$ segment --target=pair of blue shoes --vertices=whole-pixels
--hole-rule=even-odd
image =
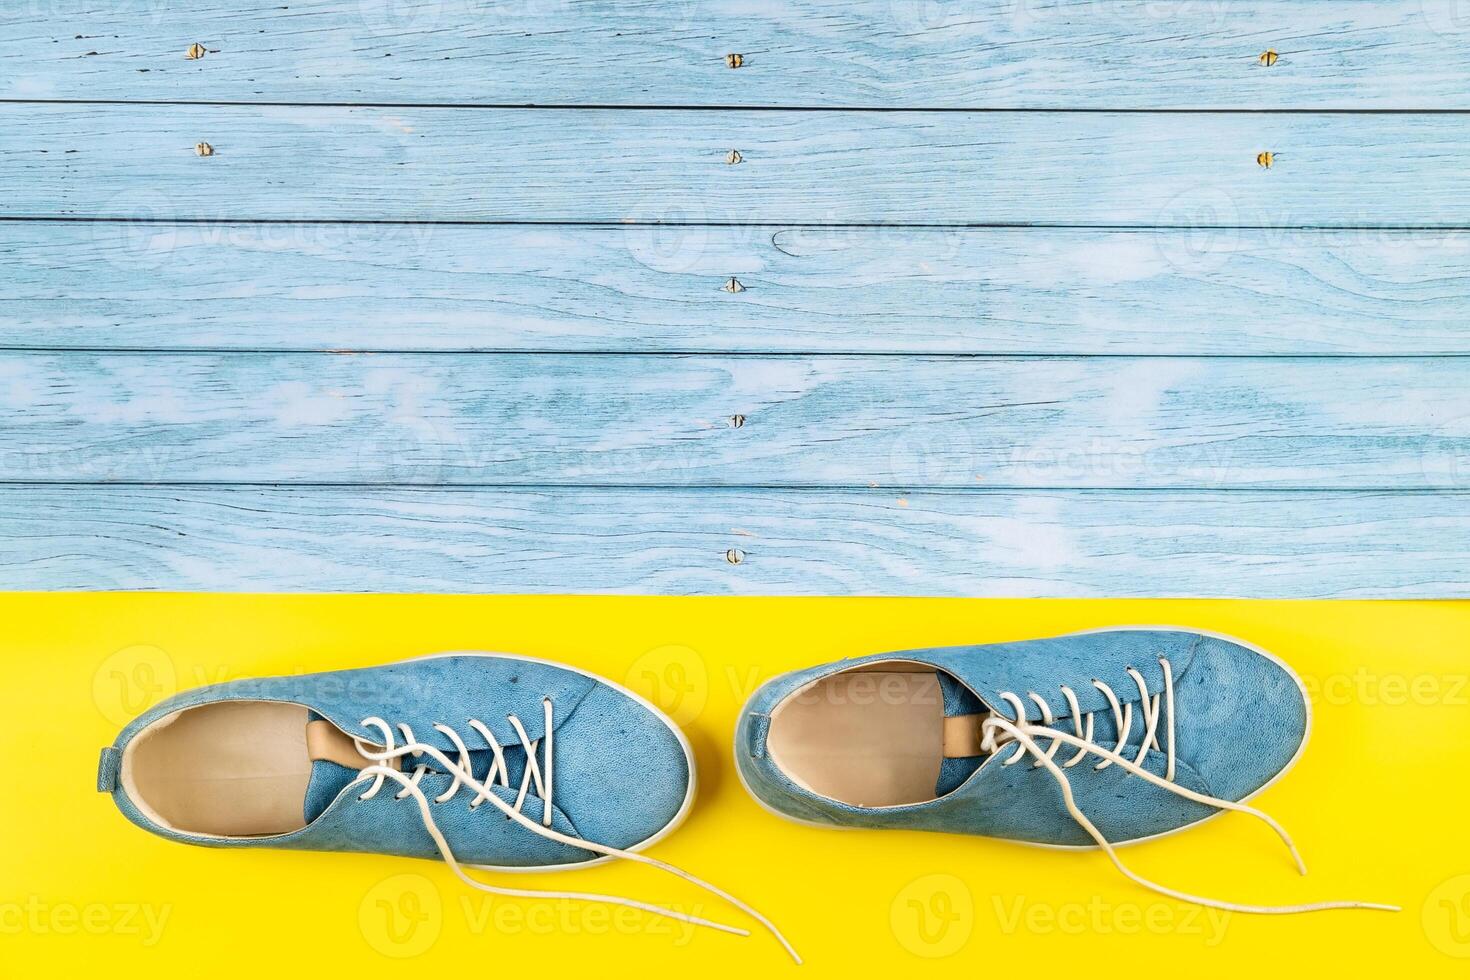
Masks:
[[[167,839],[212,846],[367,852],[443,859],[467,885],[497,894],[567,897],[620,904],[737,934],[744,930],[618,896],[502,889],[471,876],[465,868],[500,871],[563,870],[621,858],[660,867],[706,888],[755,918],[792,949],[768,921],[718,888],[641,853],[680,825],[694,799],[695,769],[688,741],[668,717],[632,692],[575,668],[512,655],[455,652],[374,668],[216,684],[170,698],[129,724],[101,755],[98,784],[132,822]],[[1129,878],[1171,897],[1241,912],[1288,912],[1340,907],[1392,908],[1361,902],[1262,908],[1214,901],[1163,888],[1130,872],[1112,848],[1181,830],[1228,809],[1252,813],[1286,836],[1270,818],[1242,803],[1283,775],[1301,754],[1309,727],[1309,704],[1299,680],[1280,660],[1237,639],[1178,629],[1113,629],[1014,643],[908,651],[842,661],[776,677],[756,692],[742,713],[734,738],[738,773],[753,797],[779,816],[822,826],[934,830],[1063,847],[1100,847]]]

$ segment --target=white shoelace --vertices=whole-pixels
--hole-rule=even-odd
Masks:
[[[1258,906],[1219,901],[1171,889],[1138,875],[1125,866],[1110,843],[1077,805],[1065,770],[1091,754],[1101,759],[1094,769],[1114,765],[1176,795],[1218,809],[1231,810],[1255,816],[1270,826],[1287,846],[1301,874],[1306,875],[1306,866],[1287,832],[1268,814],[1247,805],[1201,794],[1175,783],[1174,708],[1172,669],[1168,659],[1158,659],[1163,672],[1163,692],[1150,696],[1143,676],[1130,666],[1127,671],[1139,688],[1144,729],[1138,751],[1131,760],[1123,755],[1132,727],[1132,703],[1124,706],[1106,683],[1092,681],[1110,703],[1118,733],[1116,745],[1110,750],[1092,741],[1094,727],[1093,712],[1083,715],[1074,692],[1064,685],[1060,689],[1069,706],[1075,732],[1071,734],[1053,727],[1054,717],[1047,703],[1032,691],[1027,693],[1042,713],[1043,724],[1027,723],[1023,701],[1012,693],[1004,692],[999,696],[1016,713],[1013,720],[992,712],[981,723],[981,749],[996,754],[1013,745],[1016,749],[1000,764],[1010,766],[1028,754],[1036,758],[1033,767],[1045,766],[1060,787],[1067,810],[1075,821],[1104,851],[1118,871],[1137,884],[1171,898],[1221,910],[1254,914],[1286,914],[1354,908],[1400,912],[1399,906],[1375,903],[1343,901],[1286,906]],[[1166,774],[1163,778],[1142,767],[1150,749],[1166,752]],[[1053,758],[1063,742],[1078,751],[1060,766]],[[1158,729],[1162,714],[1167,716],[1167,748],[1159,747]],[[1052,740],[1045,751],[1034,741],[1039,738]]]
[[[470,753],[460,736],[451,727],[435,723],[434,728],[449,738],[460,758],[453,761],[437,747],[416,740],[407,724],[397,726],[407,743],[396,747],[393,727],[378,717],[363,719],[362,726],[379,730],[384,737],[382,751],[354,736],[357,751],[370,763],[350,785],[372,782],[358,798],[365,801],[374,797],[389,779],[402,787],[395,799],[415,798],[424,825],[449,868],[466,886],[504,897],[585,901],[635,908],[651,914],[736,935],[749,936],[747,930],[624,897],[592,893],[507,888],[488,884],[467,874],[441,832],[431,812],[430,801],[419,785],[428,766],[418,765],[411,776],[385,764],[406,756],[432,758],[454,779],[449,788],[433,800],[440,804],[447,802],[464,786],[476,795],[470,804],[472,810],[487,801],[522,827],[543,838],[575,848],[658,868],[700,887],[755,919],[776,938],[799,965],[802,960],[781,932],[754,908],[711,884],[672,865],[647,856],[564,834],[552,828],[553,764],[552,701],[543,698],[544,739],[533,740],[518,718],[507,715],[526,754],[526,768],[514,805],[506,803],[489,788],[494,785],[509,787],[509,771],[502,748],[486,725],[472,718],[466,724],[484,739],[492,754],[492,764],[483,782],[472,774]],[[539,824],[521,812],[532,784],[544,810]],[[540,761],[536,750],[545,744]]]

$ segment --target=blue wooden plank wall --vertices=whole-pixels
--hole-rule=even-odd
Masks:
[[[22,99],[193,101],[313,104],[772,106],[919,108],[1019,108],[1470,109],[1470,18],[1454,0],[691,0],[296,0],[290,4],[203,0],[177,5],[158,0],[72,0],[52,5],[20,0],[0,6],[0,96]],[[194,42],[206,47],[205,58],[183,63],[173,56]],[[741,54],[741,71],[727,71],[730,54]],[[1276,52],[1268,71],[1259,56]]]
[[[77,0],[0,6],[0,588],[1089,596],[1442,597],[1470,595],[1470,21],[1458,0],[997,0],[981,4],[919,0],[310,0],[293,4]]]
[[[169,214],[194,219],[585,223],[1104,226],[1194,228],[1203,221],[1237,227],[1456,227],[1470,215],[1470,114],[1050,112],[411,108],[9,104],[3,107],[9,138],[1,145],[7,185],[0,216],[129,217],[139,192],[163,192]],[[199,140],[213,148],[207,160],[196,155]]]

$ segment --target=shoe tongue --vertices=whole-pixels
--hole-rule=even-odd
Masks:
[[[938,677],[943,699],[944,718],[948,719],[969,716],[984,715],[988,710],[975,694],[949,674],[940,670]],[[948,751],[942,762],[936,786],[936,796],[942,796],[954,791],[974,773],[986,758],[982,755],[951,756]]]
[[[361,768],[371,763],[359,756],[350,737],[338,729],[317,712],[309,712],[306,734],[307,752],[312,763],[303,806],[305,820],[309,823],[321,815],[349,783],[359,776]]]
[[[360,771],[326,760],[313,761],[303,806],[305,820],[309,823],[318,818],[338,796],[347,785],[357,778]]]

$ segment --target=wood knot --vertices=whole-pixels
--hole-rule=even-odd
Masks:
[[[188,47],[185,56],[187,60],[199,60],[205,57],[208,52],[203,45],[196,42]]]
[[[196,154],[201,157],[208,157],[214,155],[215,151],[212,145],[207,142],[198,142],[195,147]]]
[[[726,157],[727,164],[734,165],[742,163],[744,159],[743,155],[737,150],[731,149]]]
[[[1272,167],[1274,163],[1274,153],[1267,151],[1263,151],[1256,156],[1256,161],[1260,167],[1268,169]]]
[[[728,563],[734,565],[739,565],[744,561],[745,553],[737,548],[731,548],[726,551],[725,558]]]
[[[734,414],[729,419],[729,423],[732,428],[742,428],[747,418],[742,414]]]
[[[725,60],[728,67],[732,69],[737,69],[742,67],[744,63],[744,59],[743,54],[735,53],[726,54]]]
[[[1258,60],[1260,65],[1267,67],[1271,67],[1275,65],[1279,58],[1278,52],[1273,49],[1268,49],[1259,56]]]
[[[745,291],[746,287],[735,277],[731,277],[721,288],[728,293],[739,293]]]

